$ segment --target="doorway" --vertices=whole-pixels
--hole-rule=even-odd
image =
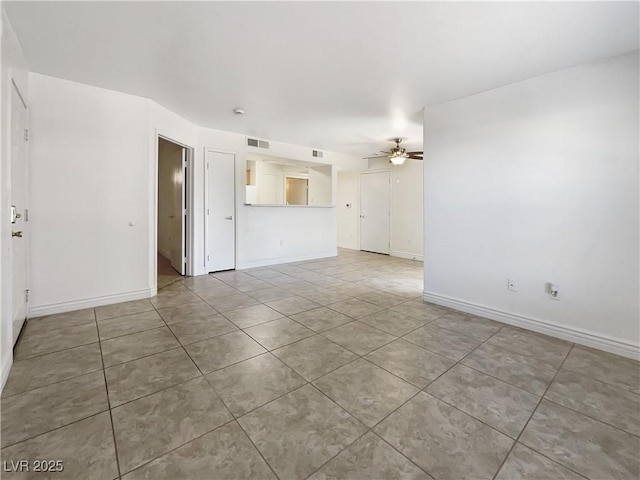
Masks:
[[[205,150],[206,174],[206,184],[205,188],[206,208],[205,225],[206,235],[206,267],[208,272],[213,272],[236,269],[236,214],[235,209],[236,187],[236,169],[235,154],[210,150]]]
[[[360,177],[360,191],[361,195],[360,206],[360,249],[366,251],[385,254],[390,254],[390,171],[379,171],[362,173]]]
[[[157,156],[157,166],[158,176],[157,190],[158,194],[157,201],[157,283],[158,287],[164,286],[184,276],[187,272],[187,264],[188,250],[187,246],[188,218],[187,200],[188,190],[188,168],[192,149],[162,137],[158,135]]]
[[[11,275],[12,334],[12,339],[14,346],[27,317],[28,287],[28,255],[27,242],[29,237],[27,200],[28,202],[27,151],[28,132],[27,127],[27,106],[16,85],[12,81],[11,112],[11,156],[10,160],[11,176],[10,200],[11,206],[11,229],[12,233],[11,248]]]

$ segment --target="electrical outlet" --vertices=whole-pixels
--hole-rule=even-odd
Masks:
[[[515,280],[511,279],[508,279],[507,285],[508,289],[508,291],[515,292],[517,292],[517,289]]]

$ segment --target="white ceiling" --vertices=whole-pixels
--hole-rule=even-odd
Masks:
[[[421,2],[294,3],[182,2],[4,2],[32,71],[147,97],[200,125],[275,140],[365,156],[394,144],[384,140],[396,136],[407,137],[410,149],[422,148],[422,106],[471,94],[582,63],[638,49],[639,2],[602,2],[485,3]],[[245,108],[244,118],[232,114],[235,107]]]

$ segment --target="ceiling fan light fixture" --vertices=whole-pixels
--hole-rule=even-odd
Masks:
[[[390,161],[393,165],[401,165],[405,162],[406,156],[406,154],[397,154],[395,153],[389,157]]]

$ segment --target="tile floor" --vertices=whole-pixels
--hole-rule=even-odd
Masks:
[[[340,251],[339,257],[183,279],[164,271],[161,290],[155,298],[30,320],[15,351],[15,362],[2,396],[1,435],[3,470],[11,469],[20,460],[63,460],[64,472],[48,474],[52,478],[128,479],[379,479],[638,479],[640,447],[640,370],[637,362],[422,302],[422,263],[362,252]],[[29,478],[31,474],[4,472],[3,478]]]

